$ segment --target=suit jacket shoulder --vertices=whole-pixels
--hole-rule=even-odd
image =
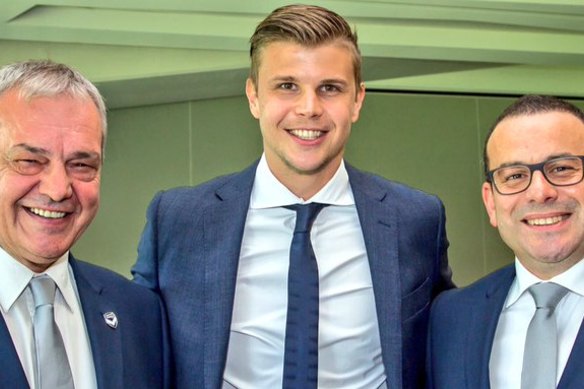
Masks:
[[[361,225],[370,265],[388,387],[419,388],[423,381],[427,326],[431,301],[438,293],[453,286],[447,258],[448,241],[446,237],[444,207],[437,197],[378,176],[360,171],[347,164],[348,175]]]
[[[381,191],[389,191],[392,195],[396,196],[401,200],[412,200],[417,202],[434,204],[434,206],[438,206],[442,203],[437,196],[425,192],[419,189],[414,188],[402,183],[396,181],[390,180],[378,175],[358,169],[347,163],[346,166],[353,188],[364,188],[372,193],[375,193]]]
[[[400,258],[402,269],[400,276],[402,285],[420,285],[428,276],[431,281],[429,285],[433,296],[447,289],[453,288],[447,254],[448,243],[445,226],[446,220],[444,207],[440,199],[436,196],[394,181],[369,173],[363,172],[347,164],[347,169],[351,186],[360,218],[365,239],[369,243],[367,248],[369,256],[381,246],[385,250],[399,249],[395,256]],[[395,234],[393,243],[387,239]],[[404,289],[403,293],[407,294],[413,290]],[[386,251],[382,258],[389,258]],[[390,228],[385,230],[382,225]],[[377,239],[371,238],[378,234]]]
[[[501,292],[501,288],[503,288],[502,292],[506,295],[511,284],[515,276],[514,265],[508,265],[499,269],[464,287],[443,292],[434,302],[433,311],[439,311],[459,308],[461,304],[474,303],[487,297],[496,292]]]
[[[407,185],[386,179],[377,175],[361,171],[347,164],[347,168],[351,185],[358,207],[367,199],[375,199],[376,212],[380,212],[397,217],[395,221],[400,224],[400,228],[406,226],[408,231],[413,229],[416,234],[427,234],[432,238],[439,234],[439,243],[444,244],[444,253],[448,245],[445,228],[445,211],[442,201],[435,195],[411,187]]]
[[[429,388],[489,388],[488,367],[493,340],[499,317],[510,286],[515,276],[514,266],[510,265],[498,270],[466,287],[442,292],[434,302],[431,310],[427,360],[427,380]]]
[[[99,387],[137,387],[160,388],[170,387],[170,375],[169,371],[170,353],[164,308],[159,297],[148,289],[134,283],[114,272],[98,266],[76,260],[71,255],[70,260],[78,291],[92,350],[97,379]],[[105,319],[109,314],[110,320]],[[110,319],[115,315],[115,320]]]
[[[127,304],[140,303],[150,305],[158,301],[156,294],[146,288],[141,287],[137,285],[121,275],[113,271],[100,266],[76,259],[71,261],[76,278],[80,275],[97,288],[100,288],[96,285],[107,286],[106,294],[111,294],[113,299],[118,300],[119,303]]]
[[[257,163],[256,162],[242,172],[220,177],[194,187],[178,188],[158,193],[149,205],[146,224],[138,248],[138,258],[132,270],[134,281],[155,291],[163,297],[170,319],[170,328],[174,336],[178,333],[181,337],[173,344],[181,344],[181,349],[174,352],[175,362],[173,372],[178,387],[216,387],[220,385],[227,348],[240,249]]]
[[[158,198],[160,202],[159,208],[164,210],[181,211],[185,209],[183,207],[199,209],[213,203],[231,198],[233,196],[239,197],[242,193],[250,194],[253,183],[258,162],[256,162],[241,172],[234,173],[218,177],[198,185],[189,187],[179,187],[164,191],[159,192],[155,197],[155,202]]]
[[[156,388],[171,388],[171,379],[169,371],[170,355],[164,311],[159,298],[152,292],[131,282],[118,274],[100,267],[76,260],[71,255],[69,261],[72,268],[91,347],[98,387],[105,388],[139,387]],[[5,368],[0,371],[0,387],[28,388],[28,384],[19,359],[4,321],[0,317],[0,340],[2,344],[0,355],[0,361]],[[107,322],[105,314],[113,314],[117,320]]]

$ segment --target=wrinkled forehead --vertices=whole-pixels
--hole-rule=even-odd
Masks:
[[[68,91],[55,94],[47,93],[31,93],[16,87],[7,90],[0,94],[0,126],[7,126],[14,120],[11,120],[15,111],[34,112],[38,112],[39,102],[47,102],[55,104],[65,101],[72,107],[77,107],[71,111],[72,116],[81,113],[88,113],[95,114],[99,123],[99,129],[105,141],[106,129],[107,124],[105,114],[94,100],[89,94],[81,92],[73,94]]]
[[[21,98],[18,94],[13,92],[0,95],[0,138],[6,143],[35,143],[46,141],[51,137],[61,133],[69,145],[79,141],[89,144],[99,143],[99,148],[103,149],[104,136],[101,118],[98,110],[91,98],[75,98],[66,94],[53,96],[40,96],[34,97],[29,100]]]

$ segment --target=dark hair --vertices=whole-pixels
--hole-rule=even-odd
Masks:
[[[362,81],[361,72],[361,56],[357,42],[357,33],[353,32],[346,20],[334,12],[322,7],[296,4],[277,8],[258,25],[250,40],[250,56],[251,60],[250,77],[256,88],[262,50],[272,42],[292,42],[309,47],[315,47],[322,44],[338,41],[348,47],[352,53],[353,58],[354,78],[358,89]]]
[[[484,173],[487,181],[489,181],[488,175],[489,167],[489,161],[487,153],[487,146],[494,129],[504,120],[508,118],[526,115],[533,115],[541,113],[554,112],[563,112],[571,114],[584,123],[584,113],[579,108],[568,102],[552,96],[538,95],[526,95],[518,99],[501,113],[489,130],[484,144],[483,155],[483,161]]]

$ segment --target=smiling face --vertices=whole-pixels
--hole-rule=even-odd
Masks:
[[[307,47],[291,42],[272,42],[262,49],[257,85],[248,79],[246,89],[252,115],[259,120],[262,133],[265,156],[271,171],[285,186],[298,196],[306,199],[312,196],[330,180],[340,165],[352,124],[357,120],[365,93],[363,85],[356,88],[353,67],[353,52],[340,41],[314,47]]]
[[[15,258],[35,272],[42,272],[68,250],[92,221],[98,209],[100,175],[102,156],[102,135],[100,117],[96,107],[90,99],[76,99],[66,95],[32,98],[29,102],[20,98],[17,90],[10,90],[0,96],[0,246]]]
[[[482,188],[483,200],[492,225],[497,228],[503,240],[513,250],[520,261],[528,270],[542,279],[548,279],[567,270],[584,257],[584,183],[561,187],[551,185],[544,177],[540,171],[533,173],[531,185],[523,192],[512,195],[501,195],[488,183],[484,183]],[[530,164],[542,162],[558,156],[575,155],[584,155],[584,123],[571,114],[563,112],[548,112],[529,115],[510,117],[501,121],[492,134],[487,147],[487,152],[489,159],[489,169],[495,169],[507,164]]]

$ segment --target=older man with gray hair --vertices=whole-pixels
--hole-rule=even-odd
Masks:
[[[95,86],[78,72],[64,65],[46,61],[27,61],[8,65],[0,69],[0,309],[2,314],[0,322],[0,387],[44,389],[67,388],[162,388],[168,386],[165,317],[161,303],[155,294],[105,269],[76,260],[69,250],[92,221],[98,209],[101,172],[106,131],[106,115],[104,102]]]

